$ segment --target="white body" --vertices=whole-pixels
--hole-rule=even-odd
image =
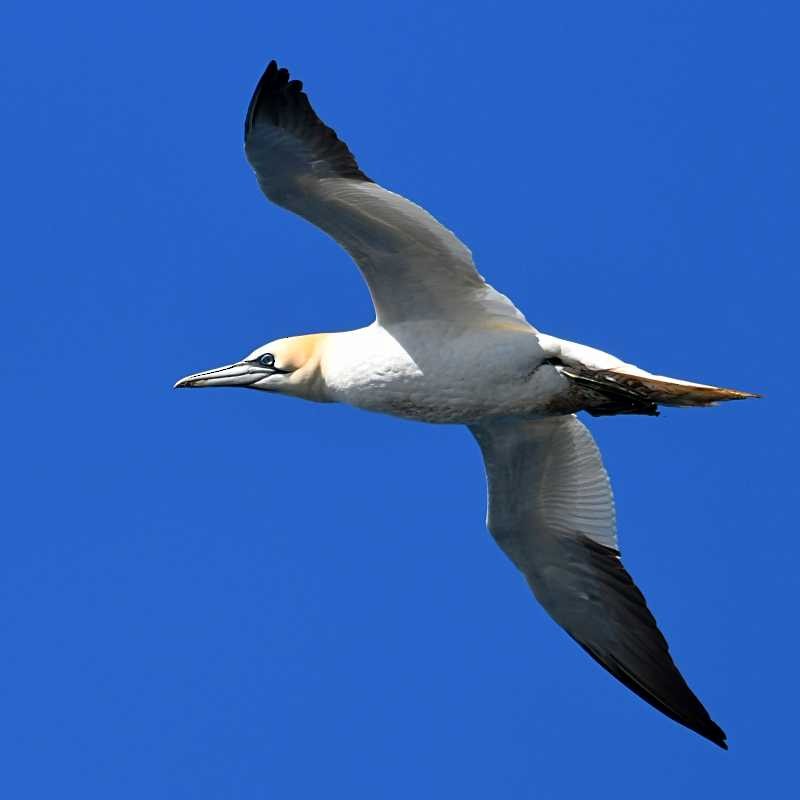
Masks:
[[[488,526],[500,546],[523,574],[543,607],[595,660],[654,707],[725,748],[725,736],[683,680],[643,598],[619,560],[613,495],[601,457],[590,433],[572,412],[656,414],[658,404],[703,406],[753,395],[654,375],[599,350],[539,333],[507,297],[490,287],[476,269],[469,248],[421,207],[369,180],[344,144],[315,114],[300,84],[272,61],[255,90],[245,121],[246,154],[267,197],[325,230],[351,254],[366,280],[376,310],[376,321],[368,327],[343,333],[313,334],[270,342],[237,363],[183,378],[176,386],[243,386],[324,402],[337,402],[422,422],[468,424],[483,453],[489,490]]]
[[[387,329],[376,322],[366,328],[327,336],[322,354],[321,371],[330,399],[364,409],[431,423],[473,423],[484,417],[514,415],[529,416],[553,413],[553,404],[569,390],[568,381],[551,365],[542,363],[545,357],[535,332],[494,326],[478,327],[454,322],[414,321]]]

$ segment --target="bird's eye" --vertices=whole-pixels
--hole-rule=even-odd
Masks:
[[[275,363],[275,358],[273,354],[270,353],[266,353],[260,356],[258,360],[261,365],[265,367],[273,367]]]

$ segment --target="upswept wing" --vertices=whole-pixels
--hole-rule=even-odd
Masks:
[[[360,168],[346,145],[318,118],[298,80],[290,80],[289,73],[272,61],[257,85],[245,120],[245,152],[268,199],[299,215],[325,231],[352,255],[368,284],[379,322],[384,325],[420,319],[487,321],[499,320],[528,325],[510,300],[490,287],[476,271],[471,254],[455,235],[419,206],[373,182]]]
[[[489,494],[487,525],[500,546],[525,576],[533,592],[550,616],[615,678],[664,714],[727,750],[726,737],[685,682],[672,659],[667,644],[642,595],[621,563],[617,547],[614,505],[610,484],[597,448],[587,428],[572,415],[541,420],[498,420],[470,427],[482,450],[486,468]]]

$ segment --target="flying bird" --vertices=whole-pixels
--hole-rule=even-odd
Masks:
[[[466,425],[482,451],[488,483],[487,526],[498,544],[523,575],[540,604],[587,653],[618,680],[665,715],[727,750],[726,736],[685,682],[643,597],[619,558],[612,489],[594,438],[575,414],[583,410],[593,416],[624,414],[658,415],[658,406],[703,407],[758,395],[656,375],[599,350],[544,334],[532,326],[508,298],[491,287],[477,271],[469,248],[421,207],[379,185],[363,172],[345,143],[315,113],[300,82],[272,60],[257,85],[245,117],[245,153],[268,199],[323,229],[351,255],[366,281],[375,309],[375,322],[361,329],[281,338],[262,346],[235,363],[181,378],[175,387],[244,387],[322,402],[336,402],[417,421]]]

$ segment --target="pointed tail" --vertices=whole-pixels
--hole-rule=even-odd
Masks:
[[[582,364],[563,364],[556,369],[579,386],[584,403],[583,409],[593,416],[598,417],[614,414],[645,414],[658,417],[658,406],[677,406],[703,408],[730,400],[744,400],[762,395],[671,378],[661,375],[653,375],[629,364],[609,369],[592,369]]]
[[[561,372],[582,387],[587,402],[584,410],[595,416],[618,414],[638,414],[657,415],[659,405],[685,407],[709,407],[725,401],[757,398],[762,395],[737,390],[695,383],[663,376],[650,374],[631,365],[627,364],[610,369],[591,369],[583,365],[565,365],[560,368]]]
[[[732,389],[695,383],[663,376],[653,375],[637,370],[632,372],[624,368],[605,371],[605,379],[618,385],[642,398],[660,405],[694,407],[709,407],[725,401],[758,398],[762,395]]]
[[[596,416],[610,414],[637,414],[658,415],[658,406],[709,407],[725,401],[758,398],[759,394],[702,384],[650,373],[605,352],[577,343],[538,333],[539,342],[547,357],[547,361],[578,387],[578,397],[582,402],[582,409]]]

